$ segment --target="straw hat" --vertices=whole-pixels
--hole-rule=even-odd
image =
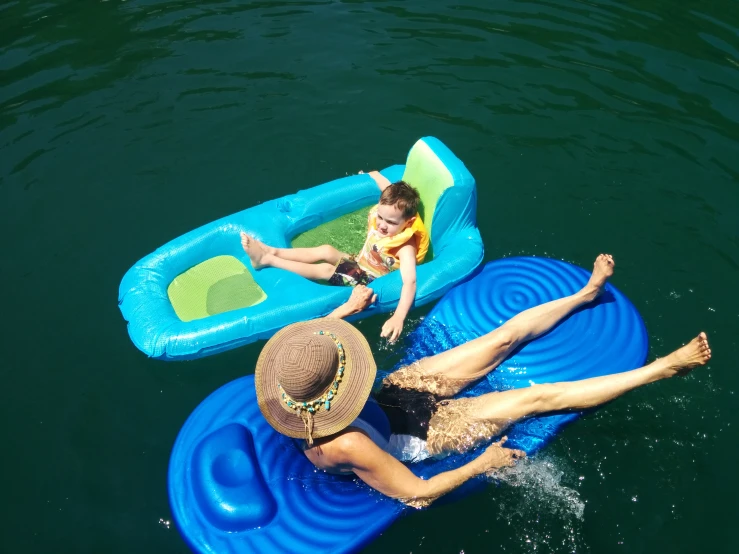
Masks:
[[[256,393],[260,410],[269,423],[279,432],[290,437],[305,438],[310,446],[313,439],[329,436],[342,430],[352,423],[362,410],[371,391],[376,373],[376,365],[366,339],[354,326],[340,319],[323,318],[290,325],[282,329],[267,342],[258,359],[255,372]]]

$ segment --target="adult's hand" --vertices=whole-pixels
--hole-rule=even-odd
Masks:
[[[347,300],[346,305],[351,311],[352,314],[361,312],[377,300],[377,296],[371,288],[363,285],[356,285],[353,289],[349,299]]]
[[[503,446],[507,440],[506,435],[498,441],[490,445],[483,453],[480,457],[483,461],[485,466],[485,471],[489,471],[498,468],[514,466],[517,461],[526,457],[525,451],[507,448]]]
[[[360,312],[368,307],[377,300],[377,296],[372,289],[363,285],[359,285],[353,288],[349,299],[327,316],[341,319]]]

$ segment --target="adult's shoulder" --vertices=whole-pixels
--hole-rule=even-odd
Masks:
[[[311,462],[319,468],[331,471],[348,472],[365,456],[370,453],[374,444],[362,431],[352,428],[347,429],[335,435],[317,440],[312,447],[305,450],[305,454]]]
[[[364,455],[374,446],[374,442],[361,430],[350,427],[333,437],[329,442],[332,456],[339,464],[349,464],[354,463]]]

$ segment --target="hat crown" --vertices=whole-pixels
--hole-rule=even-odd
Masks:
[[[295,401],[308,401],[321,396],[333,382],[338,368],[339,358],[337,347],[333,340],[327,336],[310,333],[291,337],[285,341],[277,360],[277,379],[283,390]]]

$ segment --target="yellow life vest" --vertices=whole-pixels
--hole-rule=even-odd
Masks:
[[[400,249],[415,237],[416,245],[416,264],[422,263],[428,251],[429,245],[429,236],[422,221],[421,217],[417,214],[412,224],[397,234],[389,237],[381,235],[377,228],[376,222],[377,206],[368,213],[368,234],[365,243],[356,260],[360,267],[374,277],[382,276],[400,268],[400,261],[397,255]]]

